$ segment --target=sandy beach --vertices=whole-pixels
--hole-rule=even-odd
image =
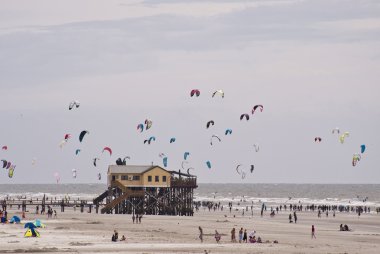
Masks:
[[[70,208],[63,213],[59,213],[56,219],[47,219],[47,215],[36,215],[32,213],[27,213],[25,222],[40,218],[48,227],[39,230],[41,238],[24,238],[25,229],[22,224],[0,224],[0,253],[24,253],[33,252],[56,253],[186,253],[213,253],[356,253],[377,253],[380,246],[380,225],[379,214],[361,214],[360,218],[354,213],[337,213],[334,219],[331,214],[328,218],[324,214],[319,219],[316,212],[298,212],[298,222],[290,224],[288,220],[289,211],[283,211],[271,218],[268,211],[262,218],[257,210],[253,216],[242,216],[240,212],[219,211],[215,212],[201,209],[194,217],[150,216],[144,216],[141,224],[133,224],[131,215],[108,215],[75,212]],[[259,244],[245,243],[231,243],[230,233],[233,226],[238,230],[242,227],[248,231],[256,230],[256,236],[260,236],[264,243]],[[115,228],[119,231],[119,240],[123,234],[127,237],[127,242],[112,242],[111,237]],[[349,225],[352,231],[348,232],[339,232],[340,223]],[[198,237],[198,225],[204,229],[204,241],[202,244]],[[214,237],[215,228],[222,236],[221,243],[217,244]],[[311,239],[311,224],[316,226],[316,239]],[[10,210],[9,215],[20,214],[15,210]],[[278,240],[278,245],[272,242]]]

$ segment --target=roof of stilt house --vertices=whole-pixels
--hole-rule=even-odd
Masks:
[[[155,168],[159,168],[167,172],[170,172],[157,165],[110,165],[108,168],[108,173],[122,174],[123,173],[142,174],[150,170]]]

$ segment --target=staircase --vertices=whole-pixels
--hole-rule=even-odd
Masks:
[[[93,198],[93,203],[96,204],[100,202],[106,198],[108,194],[108,190],[106,190],[106,191],[94,199]]]
[[[120,181],[116,180],[114,180],[113,182],[112,180],[111,186],[112,188],[116,187],[122,190],[122,192],[126,192],[127,189],[126,186],[123,185]]]
[[[144,191],[136,191],[126,190],[122,195],[113,200],[102,208],[101,211],[102,214],[106,213],[110,211],[117,205],[126,199],[131,196],[136,197],[140,196],[144,196]]]
[[[120,196],[113,200],[101,209],[101,213],[103,214],[109,212],[111,210],[118,204],[127,198],[128,198],[129,194],[130,193],[126,192],[124,194]]]

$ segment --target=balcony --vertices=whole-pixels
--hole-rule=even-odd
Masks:
[[[182,178],[172,177],[170,181],[170,186],[173,187],[182,187],[193,188],[198,188],[196,178],[186,178],[180,177]]]

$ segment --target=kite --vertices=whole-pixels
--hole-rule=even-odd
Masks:
[[[96,168],[97,164],[97,160],[101,160],[98,158],[94,158],[93,160],[93,164]]]
[[[13,177],[15,168],[17,166],[13,165],[9,168],[8,175],[8,177],[11,178]]]
[[[346,137],[349,137],[349,132],[344,132],[339,138],[340,143],[343,144],[345,140]]]
[[[224,97],[224,91],[222,90],[218,90],[216,91],[212,94],[212,98],[213,97],[218,94],[222,96],[223,99]]]
[[[168,163],[168,158],[166,157],[163,158],[163,163],[164,167],[167,167]]]
[[[211,169],[211,162],[209,161],[207,161],[206,164],[209,169]]]
[[[336,132],[338,134],[340,134],[340,129],[337,127],[332,130],[332,134],[334,134]]]
[[[90,131],[84,130],[80,133],[79,137],[79,141],[82,142],[85,135],[90,133],[88,132]]]
[[[72,173],[74,180],[77,176],[77,170],[76,169],[72,169]]]
[[[111,157],[112,155],[112,149],[108,147],[104,147],[102,151],[103,154],[105,152],[103,151],[108,151]]]
[[[259,152],[260,147],[259,144],[254,144],[255,151],[258,152]]]
[[[240,120],[241,120],[245,117],[248,122],[249,118],[249,115],[247,114],[243,114],[240,116]]]
[[[191,167],[187,169],[187,174],[190,175],[190,169],[194,170],[195,169]]]
[[[225,131],[225,135],[226,135],[230,134],[231,136],[232,132],[232,129],[228,129]]]
[[[263,110],[263,105],[255,105],[252,110],[252,114],[254,114],[258,107],[259,108],[261,113]]]
[[[144,129],[144,125],[142,124],[140,124],[137,126],[137,130],[140,130],[140,132],[143,132]]]
[[[206,126],[207,130],[210,126],[210,125],[214,126],[214,121],[212,120],[208,122],[207,122]]]
[[[65,134],[64,139],[66,142],[70,137],[71,139],[71,134]]]
[[[200,91],[197,89],[193,89],[192,91],[191,89],[190,96],[193,97],[195,95],[197,97],[201,96],[200,95]]]
[[[181,164],[182,169],[186,169],[184,167],[185,164],[189,164],[189,162],[187,161],[183,161]]]
[[[316,143],[320,143],[322,140],[322,138],[320,137],[315,137],[315,139],[314,139]]]
[[[72,101],[69,105],[69,110],[71,110],[75,107],[74,106],[77,108],[79,108],[80,104],[80,102],[78,101]]]
[[[185,152],[184,155],[184,160],[187,160],[187,157],[191,154],[189,152]]]
[[[213,145],[213,139],[215,138],[220,141],[218,142],[221,142],[221,140],[218,136],[214,135],[213,134],[210,140],[210,144]]]
[[[362,144],[364,145],[361,145],[361,153],[363,154],[364,153],[366,149],[366,145]]]
[[[146,126],[146,130],[150,129],[152,126],[152,121],[148,119],[146,119],[145,122]]]
[[[81,150],[82,149],[76,149],[75,154],[78,155]]]
[[[120,159],[122,158],[118,158],[116,161],[116,165],[120,165],[118,166],[123,165],[124,165],[122,160]]]
[[[238,164],[236,168],[237,173],[240,175],[242,172],[243,171],[239,169],[242,165],[243,164]]]
[[[362,160],[361,159],[361,155],[356,153],[356,154],[353,155],[352,164],[352,166],[356,166],[358,161]]]
[[[3,150],[8,150],[8,147],[7,146],[3,146],[2,149]]]
[[[62,149],[67,142],[66,140],[62,140],[59,145],[60,148]]]
[[[123,164],[126,165],[126,159],[130,159],[129,160],[131,159],[130,156],[127,156],[123,158]]]
[[[174,143],[176,141],[176,137],[175,139],[174,137],[170,139],[170,143]]]

